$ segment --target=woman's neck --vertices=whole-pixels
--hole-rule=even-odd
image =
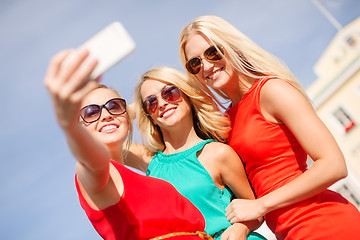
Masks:
[[[124,165],[123,155],[121,154],[123,154],[122,149],[117,148],[117,149],[110,150],[111,154],[111,156],[112,160],[113,160],[123,165]]]
[[[192,147],[202,140],[196,133],[194,127],[190,127],[192,128],[186,129],[183,128],[176,132],[168,133],[163,134],[164,138],[165,148],[164,153],[166,154],[170,154],[184,151]]]
[[[236,105],[243,97],[251,87],[253,83],[254,83],[256,79],[248,77],[243,76],[239,76],[239,77],[233,80],[233,84],[230,84],[228,88],[224,89],[222,89],[225,94],[229,97],[232,103],[232,105]]]

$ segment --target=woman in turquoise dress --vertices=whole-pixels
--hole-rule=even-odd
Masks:
[[[148,175],[166,180],[173,184],[178,191],[192,202],[201,212],[204,216],[206,223],[205,231],[216,239],[266,239],[259,234],[251,232],[261,226],[262,218],[254,221],[232,224],[226,219],[225,209],[233,197],[239,198],[254,199],[254,195],[246,176],[242,162],[234,150],[224,143],[230,129],[230,122],[217,107],[190,82],[184,73],[175,69],[166,67],[151,69],[143,75],[136,89],[136,100],[135,104],[137,124],[146,143],[145,145],[137,144],[132,145],[126,161],[130,165],[139,169],[146,170]]]

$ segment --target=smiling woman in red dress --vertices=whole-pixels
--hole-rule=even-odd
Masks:
[[[123,164],[123,145],[128,136],[129,130],[131,135],[132,123],[130,115],[126,108],[126,103],[115,90],[98,85],[97,81],[87,81],[97,62],[96,58],[87,60],[89,51],[83,50],[81,51],[64,51],[56,55],[50,63],[45,81],[52,98],[58,122],[64,132],[70,148],[77,161],[76,168],[76,185],[81,205],[85,211],[89,219],[102,238],[110,240],[146,240],[164,235],[161,239],[208,239],[208,235],[204,233],[205,221],[201,213],[189,200],[184,197],[170,184],[162,180],[141,175],[126,168]],[[65,68],[62,64],[72,52],[73,59]]]
[[[180,51],[181,59],[192,80],[216,100],[221,103],[211,90],[215,91],[220,96],[231,101],[231,105],[228,110],[232,124],[232,129],[228,142],[242,158],[248,176],[257,196],[257,200],[234,199],[227,208],[227,217],[232,222],[252,220],[264,215],[267,224],[279,239],[327,239],[357,239],[360,235],[360,215],[358,209],[339,194],[326,189],[337,181],[347,176],[347,169],[343,155],[332,135],[319,118],[298,82],[287,67],[270,54],[258,46],[228,22],[216,16],[203,16],[195,19],[183,29],[180,39]],[[314,164],[308,169],[306,163],[308,155],[314,160]]]

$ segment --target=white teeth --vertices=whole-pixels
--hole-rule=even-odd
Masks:
[[[118,128],[114,125],[107,125],[108,126],[104,126],[102,129],[102,131],[107,131]]]
[[[166,117],[173,113],[175,110],[176,109],[172,109],[167,111],[162,115],[162,117]]]
[[[220,69],[218,69],[218,70],[214,72],[210,75],[208,77],[209,79],[213,79],[218,77],[220,73]]]

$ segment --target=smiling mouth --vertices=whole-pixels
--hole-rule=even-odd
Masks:
[[[160,118],[163,118],[165,114],[165,117],[170,114],[174,111],[175,111],[176,107],[175,108],[171,108],[167,110],[165,110],[162,114],[161,112]]]
[[[119,126],[113,125],[107,125],[103,127],[100,129],[100,132],[110,133],[115,131],[118,127]]]
[[[224,68],[220,68],[216,70],[211,73],[205,78],[210,79],[211,79],[211,80],[218,77],[220,73],[223,69]]]

